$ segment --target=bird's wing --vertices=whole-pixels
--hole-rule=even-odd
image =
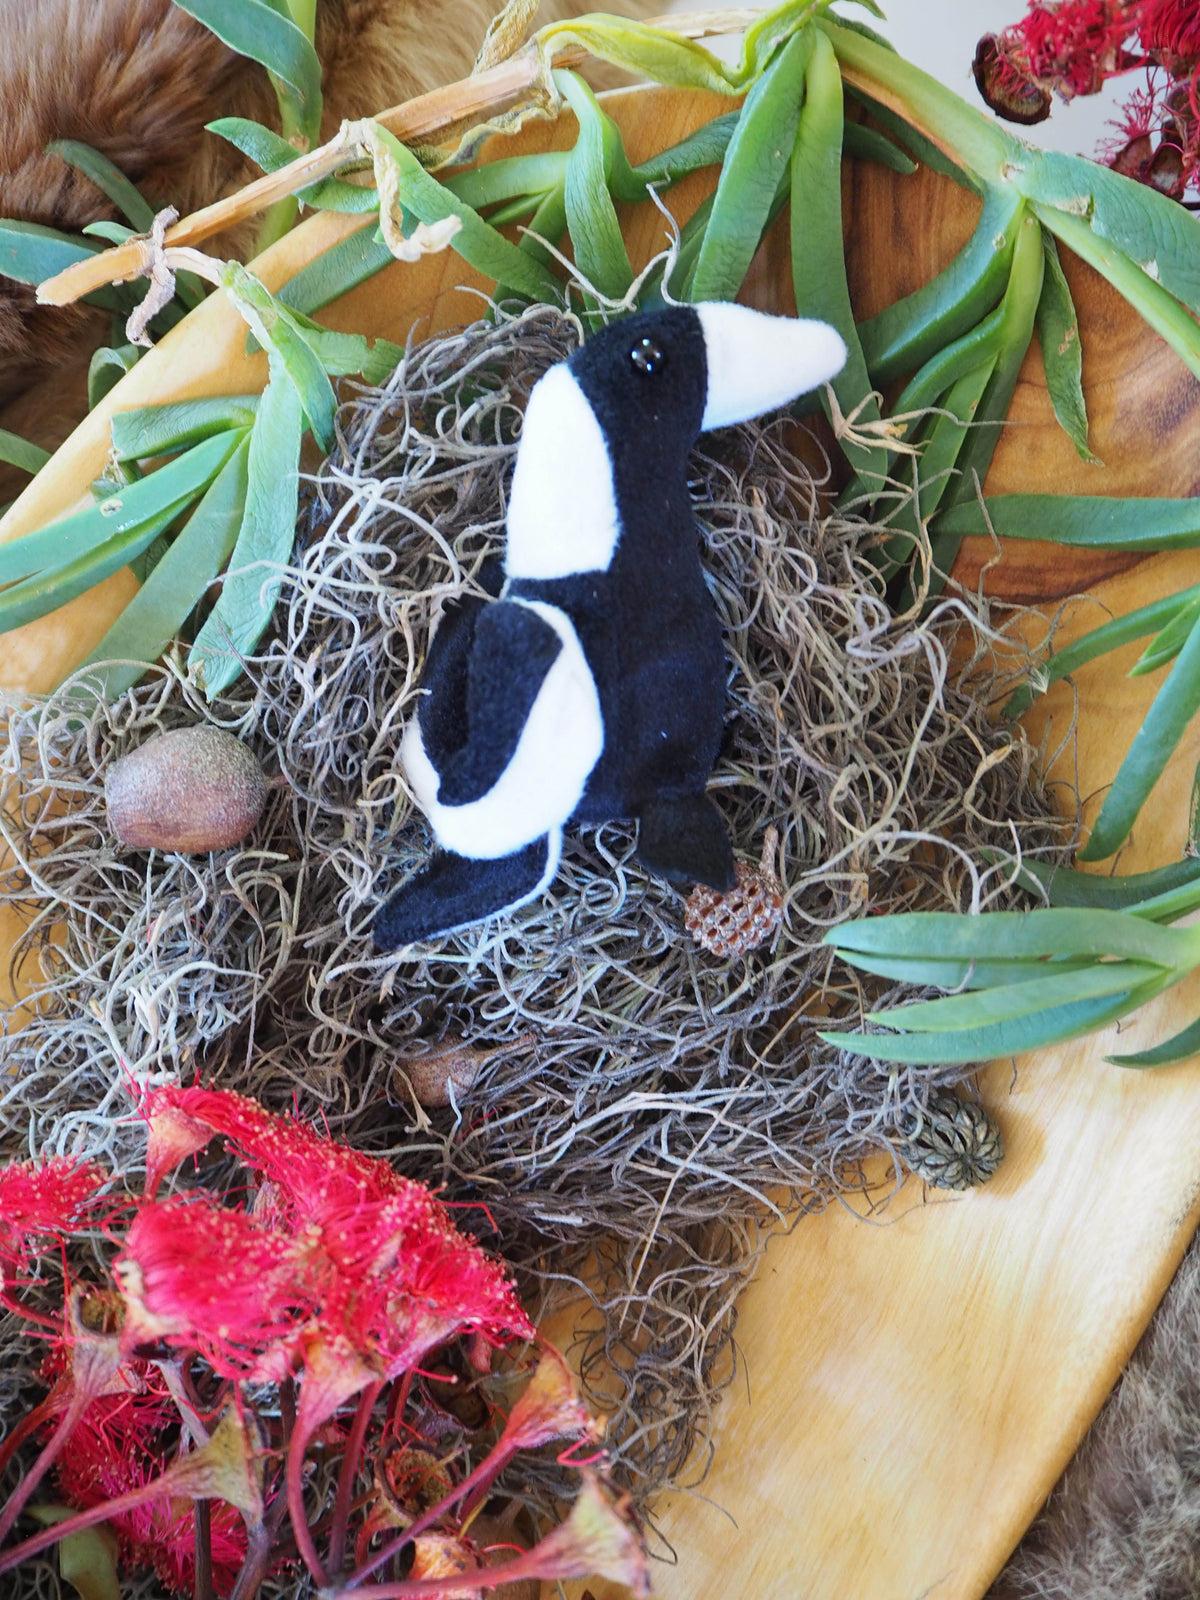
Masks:
[[[418,713],[427,751],[440,776],[438,799],[442,805],[466,805],[488,794],[510,763],[542,685],[563,647],[556,631],[528,606],[501,601],[482,604],[454,619],[455,634],[436,657],[432,649],[424,683],[429,692]]]

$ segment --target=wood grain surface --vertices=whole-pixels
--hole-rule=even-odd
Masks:
[[[869,1208],[837,1204],[771,1243],[760,1275],[743,1300],[737,1335],[744,1367],[717,1414],[715,1464],[699,1492],[667,1500],[660,1521],[679,1558],[655,1578],[662,1600],[972,1600],[986,1588],[1088,1426],[1166,1285],[1195,1225],[1200,1190],[1200,1078],[1194,1065],[1141,1076],[1103,1064],[1117,1031],[990,1068],[979,1085],[1002,1125],[1010,1156],[991,1185],[960,1198],[924,1191],[915,1182]],[[1182,495],[1200,491],[1200,385],[1085,267],[1066,263],[1080,308],[1093,443],[1104,467],[1084,465],[1053,424],[1036,351],[1030,354],[987,488]],[[261,388],[266,361],[246,355],[243,323],[216,296],[167,336],[82,425],[0,524],[0,538],[37,526],[79,501],[104,462],[110,413],[152,401]],[[977,203],[945,181],[854,167],[845,180],[853,296],[860,316],[927,280],[969,233]],[[957,575],[1003,596],[1057,599],[1091,586],[1092,598],[1065,606],[1064,636],[1198,578],[1193,556],[1084,562],[1032,544],[997,553],[983,540],[964,552]],[[1062,767],[1090,795],[1107,784],[1161,677],[1126,679],[1132,653],[1089,667],[1047,699],[1032,730],[1056,743],[1079,705],[1079,743]],[[404,339],[477,316],[479,282],[450,254],[390,269],[329,309],[330,324]],[[11,690],[46,688],[89,651],[133,585],[125,573],[52,617],[0,638],[0,681]],[[1120,865],[1125,871],[1179,856],[1200,741],[1193,732],[1167,770]],[[682,136],[725,104],[706,96],[630,91],[610,99],[634,160]],[[281,241],[257,265],[273,287],[357,225],[321,214]],[[1200,984],[1183,984],[1120,1030],[1120,1048],[1141,1047],[1190,1021],[1200,1007]],[[748,297],[775,310],[792,309],[785,235],[777,231],[759,254]],[[623,216],[635,263],[663,246],[663,218],[647,205]],[[712,181],[694,176],[669,197],[682,222]],[[566,124],[523,133],[514,148],[569,144],[572,129]]]

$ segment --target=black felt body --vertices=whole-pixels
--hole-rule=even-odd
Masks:
[[[687,484],[687,456],[700,431],[709,379],[700,318],[688,307],[630,317],[607,336],[590,339],[568,363],[604,433],[613,473],[620,524],[616,551],[608,569],[555,580],[511,579],[507,593],[550,602],[570,616],[597,685],[605,733],[605,747],[572,820],[584,823],[647,817],[660,800],[702,796],[722,739],[727,674],[720,625],[699,564],[699,536]],[[734,883],[732,850],[722,829],[723,850],[715,849],[711,830],[698,824],[681,832],[671,853],[671,881],[700,881],[725,890]],[[630,350],[645,336],[663,353],[659,370],[646,374],[631,363]],[[655,824],[656,860],[668,859],[661,827]]]
[[[439,799],[443,804],[464,805],[480,798],[492,788],[511,760],[542,683],[562,648],[558,634],[527,605],[469,597],[446,609],[430,649],[422,684],[427,691],[417,714],[427,755],[440,776]]]
[[[462,928],[520,904],[535,892],[549,864],[550,839],[545,836],[509,856],[493,860],[469,859],[443,849],[433,856],[429,864],[401,886],[376,915],[373,931],[377,948],[391,950]]]

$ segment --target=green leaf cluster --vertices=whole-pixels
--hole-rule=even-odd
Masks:
[[[1112,879],[1028,862],[1020,868],[1020,879],[1044,895],[1050,906],[1029,912],[914,913],[854,921],[830,932],[824,941],[855,968],[890,980],[948,991],[942,996],[868,1014],[866,1020],[891,1031],[874,1033],[823,1031],[821,1037],[857,1054],[888,1062],[927,1065],[977,1062],[1063,1042],[1118,1020],[1200,967],[1200,928],[1168,925],[1200,907],[1200,861],[1189,860],[1156,872]],[[1105,1058],[1116,1064],[1141,1067],[1173,1064],[1200,1052],[1200,1018],[1175,1037],[1147,1052]]]

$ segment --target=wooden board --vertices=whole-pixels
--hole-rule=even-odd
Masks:
[[[1200,1194],[1200,1078],[1193,1066],[1144,1077],[1103,1065],[1116,1031],[1099,1038],[989,1069],[980,1085],[1002,1124],[1010,1156],[991,1186],[958,1199],[908,1186],[865,1220],[838,1203],[774,1242],[740,1312],[739,1339],[745,1370],[717,1416],[715,1465],[698,1496],[677,1496],[663,1507],[663,1528],[680,1556],[656,1581],[663,1600],[847,1600],[968,1600],[983,1593],[1103,1400],[1171,1274],[1195,1224]],[[1195,493],[1200,485],[1200,386],[1085,268],[1070,264],[1085,339],[1085,379],[1102,468],[1084,466],[1052,424],[1036,351],[1029,356],[989,489],[1047,488],[1117,493]],[[245,355],[244,326],[219,297],[206,302],[118,385],[0,524],[0,538],[38,526],[78,502],[104,462],[110,413],[147,402],[262,387],[266,361]],[[972,227],[975,202],[942,181],[856,168],[847,180],[848,240],[856,305],[863,315],[932,275]],[[1096,579],[1095,600],[1070,608],[1073,628],[1197,579],[1193,557],[1063,563],[1056,553],[1024,546],[986,574],[993,592],[1061,597]],[[480,305],[456,256],[393,268],[329,309],[330,324],[403,339],[473,317]],[[89,651],[131,589],[122,574],[58,614],[0,639],[0,682],[12,689],[43,689]],[[1089,793],[1107,782],[1159,679],[1128,680],[1110,659],[1079,674],[1079,783]],[[1200,741],[1191,735],[1166,774],[1121,865],[1130,871],[1179,855]],[[724,104],[707,97],[630,92],[610,100],[635,159],[682,136]],[[271,287],[354,228],[355,221],[320,215],[275,246],[257,265]],[[1122,1049],[1163,1037],[1200,1011],[1200,983],[1168,993],[1121,1032]],[[750,292],[756,304],[791,309],[785,236],[779,232],[760,252]],[[648,206],[624,217],[635,262],[662,246],[662,218]],[[707,187],[698,176],[673,193],[671,207],[683,221]],[[569,126],[524,133],[516,148],[569,144]],[[1040,715],[1059,733],[1072,705],[1064,686]],[[971,580],[995,553],[976,545],[958,570]]]

